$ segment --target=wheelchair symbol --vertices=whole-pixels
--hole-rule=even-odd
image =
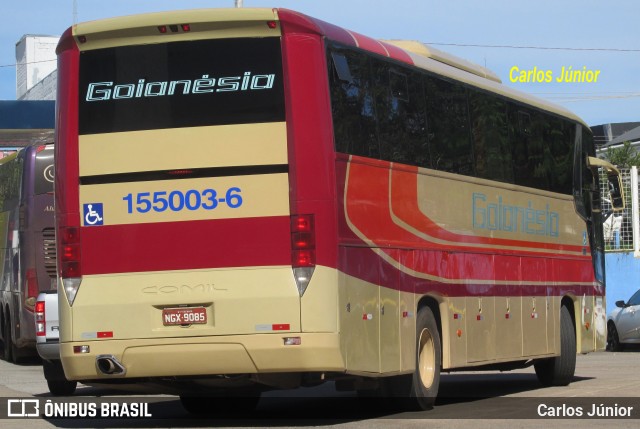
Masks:
[[[99,225],[103,225],[103,203],[93,203],[91,204],[84,204],[84,215],[85,225],[92,226]]]

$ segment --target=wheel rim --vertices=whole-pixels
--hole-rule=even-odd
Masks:
[[[433,338],[428,329],[423,329],[420,335],[418,357],[418,369],[421,382],[425,388],[430,388],[433,384],[435,373],[435,350]]]

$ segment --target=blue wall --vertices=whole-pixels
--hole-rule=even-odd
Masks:
[[[606,293],[607,315],[615,308],[615,301],[622,300],[627,301],[640,287],[640,258],[634,258],[632,253],[615,253],[611,252],[605,254],[606,274]]]

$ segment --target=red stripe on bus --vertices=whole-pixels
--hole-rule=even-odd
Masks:
[[[407,52],[400,48],[391,44],[380,41],[380,42],[385,48],[389,54],[390,57],[392,58],[411,65],[414,65],[414,62]]]
[[[520,269],[512,278],[510,283],[494,284],[490,283],[480,284],[471,279],[463,278],[448,282],[418,278],[389,263],[381,263],[380,257],[372,248],[364,247],[340,246],[338,269],[351,277],[390,289],[419,294],[433,294],[445,297],[476,297],[559,296],[569,295],[578,296],[604,296],[605,289],[594,281],[592,264],[587,262],[566,265],[566,260],[556,260],[540,258],[538,266],[541,272],[530,281],[522,280]],[[425,262],[437,265],[439,261],[434,256],[437,252],[431,252],[414,249],[396,249],[386,251],[393,253],[393,257],[402,264],[410,265],[409,259],[423,258]],[[537,285],[530,282],[543,280],[549,272],[553,275],[567,270],[567,276],[572,273],[579,279],[574,283],[556,284],[552,279]],[[484,263],[473,258],[477,255],[469,254],[469,263],[477,264]],[[507,275],[497,276],[496,280],[503,280]],[[521,258],[511,257],[511,261],[519,261]],[[584,284],[577,284],[580,280],[584,280]]]
[[[401,210],[418,210],[416,201],[409,202],[405,196],[396,200],[390,199],[389,169],[373,168],[353,161],[350,165],[345,201],[345,211],[349,221],[369,246],[378,248],[397,264],[399,268],[407,273],[450,281],[486,281],[497,280],[513,282],[590,282],[594,279],[590,257],[580,255],[560,255],[550,252],[562,247],[555,244],[548,252],[527,252],[526,247],[535,247],[526,242],[504,240],[511,245],[525,248],[497,249],[465,246],[466,235],[451,234],[449,243],[433,243],[404,228],[393,220],[390,208],[391,201]],[[416,174],[407,173],[409,186],[418,179]],[[433,224],[431,224],[420,233],[432,235]],[[483,238],[487,244],[496,245],[493,239]],[[562,262],[555,263],[554,258]]]
[[[81,231],[83,275],[120,273],[235,267],[291,265],[290,234],[290,218],[286,216],[242,219],[229,219],[163,223],[154,223],[83,227]]]
[[[376,40],[358,33],[351,31],[348,32],[353,36],[357,43],[359,48],[375,53],[382,56],[389,57],[388,53],[380,42]]]

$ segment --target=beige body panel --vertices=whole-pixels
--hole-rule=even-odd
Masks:
[[[86,36],[86,42],[79,44],[80,50],[99,49],[116,46],[194,40],[214,39],[234,37],[259,37],[280,36],[279,24],[275,29],[267,27],[267,21],[277,20],[276,10],[266,8],[260,9],[247,8],[243,10],[231,9],[200,9],[152,13],[119,17],[76,24],[72,27],[74,36]],[[173,33],[169,31],[159,38],[157,27],[161,25],[181,25],[188,23],[191,27],[191,31]]]
[[[61,355],[67,378],[74,380],[91,380],[113,378],[100,375],[97,370],[95,360],[97,355],[110,354],[117,358],[127,369],[126,377],[131,378],[140,377],[203,376],[221,374],[249,374],[275,372],[340,371],[345,367],[340,353],[338,333],[304,333],[295,335],[301,338],[301,346],[285,346],[283,339],[287,334],[235,335],[215,337],[170,338],[155,339],[98,341],[90,342],[91,354],[73,354],[73,346],[83,344],[76,342],[61,344]]]
[[[432,296],[439,304],[442,327],[442,359],[443,369],[452,369],[556,356],[560,353],[559,320],[561,297],[502,296],[496,297],[452,297]],[[348,373],[369,376],[383,376],[412,372],[415,367],[415,319],[417,312],[415,305],[423,296],[381,287],[340,273],[341,288],[340,293],[340,341]],[[583,352],[594,351],[594,343],[585,336],[587,343],[583,344]],[[573,302],[577,309],[581,303]]]
[[[100,200],[104,205],[104,224],[109,225],[223,219],[236,219],[263,216],[289,216],[288,181],[288,174],[276,174],[188,179],[123,183],[113,183],[97,185],[84,185],[80,187],[80,212],[84,205]],[[177,190],[184,196],[192,189],[199,195],[200,203],[195,210],[186,210],[174,211],[169,209],[159,212],[152,210],[141,214],[137,209],[136,196],[145,192],[151,194],[146,197],[150,202],[154,193],[165,191],[164,198]],[[218,197],[224,198],[227,192],[234,188],[242,190],[231,194],[241,196],[244,203],[239,207],[234,208],[216,201]],[[131,212],[128,211],[128,204],[123,198],[131,194],[132,201]],[[210,210],[204,208],[204,203],[213,205],[208,197],[212,197],[216,207]],[[264,192],[267,188],[271,192]],[[197,200],[191,198],[192,203]],[[85,218],[82,225],[86,225]]]
[[[286,124],[282,122],[270,123],[212,126],[137,131],[103,134],[81,135],[79,139],[80,162],[80,176],[124,173],[128,172],[219,167],[223,166],[284,164],[288,163],[286,142]],[[176,146],[176,142],[188,143],[188,151],[179,151]],[[156,156],[149,156],[152,152]]]

